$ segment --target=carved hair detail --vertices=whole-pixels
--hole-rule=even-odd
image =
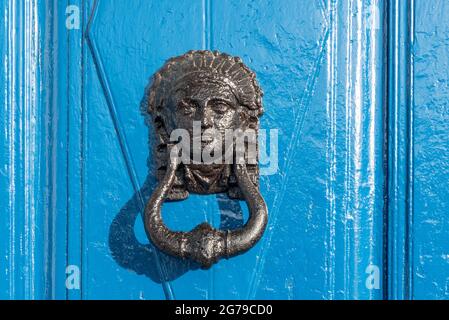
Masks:
[[[190,51],[183,55],[169,59],[159,71],[154,74],[152,84],[150,88],[148,100],[148,111],[154,116],[158,116],[159,111],[164,107],[164,99],[178,81],[182,81],[182,77],[188,76],[194,73],[212,74],[222,79],[232,87],[239,103],[252,111],[250,116],[259,116],[263,114],[262,99],[263,93],[256,80],[256,75],[245,65],[239,57],[233,57],[227,54],[214,51],[198,50],[200,51]]]

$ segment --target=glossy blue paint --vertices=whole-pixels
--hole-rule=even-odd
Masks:
[[[447,98],[447,20],[431,12],[447,9],[444,1],[415,1],[345,0],[285,1],[280,5],[271,1],[163,1],[50,0],[17,4],[13,1],[2,1],[1,47],[6,54],[1,67],[6,87],[0,94],[6,102],[1,110],[1,205],[7,212],[1,215],[0,262],[0,298],[117,299],[323,299],[448,298],[447,251],[447,191],[443,187],[448,175],[446,102]],[[141,218],[142,209],[156,183],[149,169],[152,161],[149,143],[150,132],[139,106],[150,77],[168,58],[192,49],[215,49],[239,56],[255,71],[265,93],[262,129],[278,129],[278,171],[261,177],[261,190],[269,209],[269,225],[261,241],[246,254],[220,262],[207,271],[157,251],[146,239]],[[188,230],[205,220],[217,227],[237,227],[249,216],[245,204],[216,195],[190,197],[185,201],[164,205],[164,219],[171,228]],[[80,10],[80,29],[66,29],[67,5],[76,5]],[[66,288],[67,266],[81,269],[80,289]],[[12,28],[20,32],[8,37]],[[374,285],[378,271],[379,286]]]
[[[254,68],[266,92],[265,99],[266,117],[262,119],[262,128],[279,128],[279,174],[262,178],[263,187],[270,212],[270,224],[260,246],[256,248],[260,257],[253,267],[247,298],[313,298],[317,299],[348,298],[382,298],[381,290],[368,290],[365,285],[366,269],[370,264],[381,265],[382,253],[382,173],[381,169],[382,129],[381,87],[369,83],[381,83],[382,35],[382,11],[373,3],[314,2],[314,6],[299,1],[273,11],[269,6],[241,5],[236,1],[217,6],[213,30],[217,30],[214,47],[240,55]],[[295,12],[295,20],[290,20],[291,12]],[[245,290],[246,282],[242,282],[241,290]]]
[[[0,112],[1,131],[0,136],[0,252],[0,299],[39,299],[45,297],[45,266],[44,257],[47,251],[45,237],[47,229],[45,213],[47,204],[42,195],[46,187],[44,177],[49,173],[46,165],[47,149],[45,117],[46,113],[44,101],[46,96],[45,81],[41,51],[46,26],[42,19],[43,9],[36,1],[21,2],[11,1],[0,1],[1,19],[0,37],[1,41],[2,62],[0,66],[2,88],[0,92],[0,98],[3,102]]]
[[[388,208],[388,269],[390,281],[388,291],[388,297],[392,299],[406,299],[410,298],[412,270],[410,269],[411,263],[411,248],[412,236],[410,232],[413,219],[413,180],[411,176],[413,163],[413,145],[412,141],[413,115],[411,84],[412,42],[412,26],[413,22],[412,3],[408,1],[389,3],[388,9],[389,13],[389,27],[388,60],[389,64],[388,73],[388,96],[389,102],[388,124],[389,128],[388,135],[388,157],[389,177],[387,186],[389,199]]]
[[[445,1],[397,1],[390,6],[390,39],[389,61],[390,65],[389,82],[389,214],[388,224],[389,254],[388,260],[389,280],[388,297],[392,299],[448,299],[449,278],[447,253],[448,249],[447,188],[448,159],[447,84],[448,57],[447,50],[448,42],[444,35],[449,31],[449,24],[443,13],[449,9]]]
[[[410,298],[417,299],[449,299],[449,262],[448,258],[449,250],[449,190],[448,185],[449,163],[449,97],[448,82],[449,54],[448,45],[449,21],[447,15],[449,5],[448,1],[434,1],[430,3],[422,0],[415,0],[415,5],[412,14],[413,19],[412,40],[413,45],[412,50],[410,94],[412,98],[413,121],[412,134],[410,138],[410,143],[413,147],[413,166],[410,172],[413,182],[412,188],[413,196],[410,200],[413,210],[413,219],[410,229],[411,246],[410,262],[411,278]]]

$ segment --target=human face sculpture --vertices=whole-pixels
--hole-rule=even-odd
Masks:
[[[183,129],[189,132],[191,156],[193,159],[195,154],[200,158],[204,151],[209,152],[219,150],[224,154],[226,147],[225,139],[226,135],[226,130],[236,128],[237,124],[238,102],[230,87],[221,81],[214,79],[207,78],[203,79],[188,79],[184,81],[176,88],[174,93],[171,97],[170,110],[172,113],[174,122],[173,126],[177,129]]]

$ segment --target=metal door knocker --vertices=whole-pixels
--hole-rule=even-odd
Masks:
[[[257,136],[260,116],[263,112],[262,105],[262,92],[256,80],[255,74],[238,58],[214,51],[190,51],[185,54],[168,60],[162,68],[154,75],[146,96],[147,109],[153,118],[156,135],[156,144],[154,154],[158,184],[145,208],[145,227],[148,237],[161,250],[172,255],[193,260],[201,264],[202,268],[208,268],[222,257],[228,258],[247,251],[261,238],[267,223],[267,208],[263,198],[259,191],[259,177]],[[245,199],[251,216],[242,228],[234,230],[216,230],[207,223],[202,223],[189,232],[172,231],[162,222],[161,211],[164,200],[185,200],[190,193],[204,194],[225,193],[231,198]]]

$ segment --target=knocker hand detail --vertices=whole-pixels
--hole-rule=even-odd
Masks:
[[[255,74],[246,67],[239,58],[218,52],[204,51],[191,51],[181,56],[170,59],[154,76],[147,95],[148,110],[154,119],[157,146],[153,149],[159,183],[145,207],[145,227],[148,237],[161,250],[175,256],[192,259],[207,268],[223,257],[229,258],[249,250],[261,237],[267,225],[267,210],[265,202],[258,189],[258,159],[257,136],[259,123],[258,119],[262,112],[262,92],[255,79]],[[212,227],[207,223],[202,223],[189,232],[172,231],[162,222],[161,209],[165,200],[185,200],[190,193],[208,194],[227,192],[230,198],[245,199],[251,215],[243,228],[233,230],[219,230]]]

